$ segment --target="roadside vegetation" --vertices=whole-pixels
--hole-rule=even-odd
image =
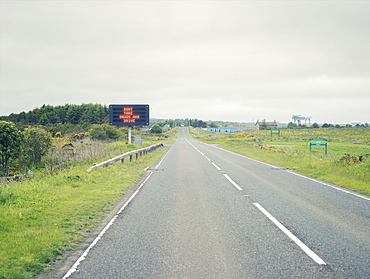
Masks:
[[[132,135],[140,135],[143,143],[141,147],[127,143],[127,129],[101,124],[82,125],[76,124],[68,124],[59,131],[51,133],[47,125],[24,126],[20,131],[13,122],[0,121],[1,134],[2,176],[7,178],[0,181],[0,278],[32,278],[41,272],[45,272],[52,267],[56,259],[61,258],[64,252],[73,249],[85,236],[117,202],[128,189],[135,185],[145,172],[144,168],[153,165],[168,149],[164,147],[130,162],[118,163],[86,172],[90,166],[131,150],[142,148],[159,142],[166,143],[172,142],[177,135],[177,129],[173,128],[165,133],[161,131],[152,132],[135,128]],[[8,179],[19,176],[24,173],[32,173],[32,176],[20,179]]]
[[[177,127],[190,125],[201,128],[220,126],[219,122],[209,123],[196,119],[154,120],[152,129],[135,127],[132,133],[141,136],[142,146],[127,143],[127,128],[108,125],[107,107],[96,104],[52,106],[46,105],[28,112],[0,117],[0,278],[32,278],[39,273],[47,271],[64,252],[73,249],[130,188],[135,185],[144,173],[144,168],[152,165],[167,151],[165,146],[132,162],[116,163],[107,167],[86,171],[90,166],[129,151],[152,145],[159,142],[166,143],[172,142],[177,135]],[[314,177],[366,194],[370,196],[370,130],[367,125],[350,128],[336,128],[327,124],[326,128],[298,129],[281,129],[281,137],[271,137],[269,130],[262,131],[227,133],[221,134],[199,129],[190,128],[191,135],[204,142],[217,144],[221,147]],[[310,138],[317,136],[327,138],[329,142],[329,154],[324,156],[323,147],[316,145],[310,153],[307,143]]]
[[[252,158],[273,164],[277,166],[291,169],[299,173],[335,184],[358,192],[370,196],[370,128],[331,128],[297,129],[281,129],[281,134],[279,138],[276,134],[271,137],[270,130],[252,131],[229,133],[215,133],[205,130],[190,128],[191,135],[197,139],[207,143],[216,144],[220,147],[239,153]],[[324,155],[324,146],[313,146],[310,153],[309,140],[316,137],[320,137],[328,139],[328,154]]]

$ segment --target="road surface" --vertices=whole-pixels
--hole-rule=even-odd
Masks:
[[[64,278],[370,278],[370,198],[300,175],[288,170],[264,163],[191,139],[186,128],[180,128],[178,139],[169,150],[161,161],[147,171],[147,176],[138,189],[73,266],[66,273]]]

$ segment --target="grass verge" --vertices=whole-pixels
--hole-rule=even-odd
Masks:
[[[281,167],[288,168],[305,175],[335,184],[360,193],[366,195],[370,196],[370,157],[366,158],[363,162],[348,162],[340,160],[346,152],[357,153],[370,153],[370,148],[368,144],[359,145],[348,142],[331,141],[329,144],[329,150],[331,155],[323,155],[323,150],[318,149],[314,152],[310,153],[306,141],[297,136],[291,135],[289,139],[278,139],[272,142],[268,134],[269,131],[264,131],[266,135],[263,137],[256,132],[257,136],[252,133],[246,134],[242,137],[238,138],[240,134],[217,134],[206,131],[198,131],[190,129],[192,136],[204,142],[216,144],[220,147],[249,157]],[[356,140],[348,137],[348,131],[344,130],[336,132],[344,135],[337,135],[338,138],[343,138],[347,135],[347,141]],[[264,144],[256,144],[256,139]],[[275,145],[286,145],[286,147],[280,146],[272,146]],[[292,132],[288,130],[283,133]],[[313,136],[308,134],[307,138]],[[356,135],[357,139],[360,136]],[[366,130],[366,133],[370,132]]]
[[[25,180],[19,183],[11,183],[0,187],[0,278],[32,278],[39,273],[52,267],[55,260],[62,256],[65,251],[73,249],[77,243],[83,241],[85,236],[117,202],[121,196],[139,180],[144,173],[144,168],[153,165],[169,148],[163,147],[132,162],[123,164],[119,162],[104,168],[98,168],[88,173],[86,170],[91,166],[91,162],[79,163],[74,166],[52,175],[45,175],[41,173],[31,180]],[[101,161],[108,159],[103,157]]]

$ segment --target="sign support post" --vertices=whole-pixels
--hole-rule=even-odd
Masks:
[[[128,144],[131,144],[133,142],[131,140],[132,126],[128,126]]]

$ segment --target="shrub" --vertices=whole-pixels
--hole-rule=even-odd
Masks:
[[[352,155],[349,153],[345,153],[343,157],[339,159],[339,161],[344,162],[349,164],[352,163],[358,163],[363,161],[363,155]]]
[[[101,140],[108,140],[106,139],[118,140],[122,135],[119,130],[111,126],[105,125],[94,125],[89,131],[89,135],[92,139]]]
[[[15,124],[11,122],[1,121],[0,122],[0,163],[3,170],[3,175],[7,177],[9,170],[9,164],[14,160],[18,158],[21,153],[21,149],[23,140],[23,134],[17,130]]]
[[[154,124],[150,131],[152,133],[160,134],[162,133],[162,129],[159,125],[155,124],[155,126]]]

